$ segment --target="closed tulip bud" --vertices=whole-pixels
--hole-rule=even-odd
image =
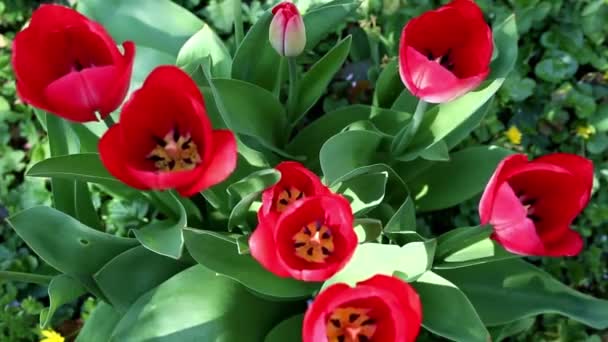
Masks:
[[[294,4],[287,2],[282,2],[273,8],[272,12],[274,16],[271,22],[269,30],[269,39],[273,47],[281,56],[294,57],[302,53],[306,44],[306,34],[303,20],[297,8]]]

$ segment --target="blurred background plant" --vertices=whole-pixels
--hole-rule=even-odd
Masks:
[[[608,51],[606,37],[608,33],[608,0],[477,0],[491,23],[515,12],[521,37],[518,63],[500,91],[483,123],[463,145],[497,144],[535,156],[556,151],[578,153],[594,160],[597,172],[592,201],[574,227],[587,238],[586,249],[577,258],[531,259],[566,284],[600,298],[608,298],[608,190]],[[35,162],[48,157],[48,144],[31,109],[16,100],[15,87],[10,65],[10,42],[41,1],[27,0],[0,0],[0,271],[47,272],[45,263],[37,258],[2,220],[10,214],[35,205],[50,205],[49,185],[44,180],[23,177],[24,171]],[[408,19],[447,1],[425,0],[363,0],[358,14],[336,29],[336,35],[303,58],[312,60],[329,49],[336,36],[353,35],[353,44],[349,61],[330,87],[321,104],[326,111],[352,103],[370,103],[376,78],[383,65],[396,55],[400,31]],[[18,283],[0,283],[0,341],[36,341],[42,338],[37,315],[48,302],[45,287]],[[608,332],[594,331],[576,322],[553,315],[546,315],[521,325],[522,332],[512,341],[608,341]],[[119,201],[96,192],[95,204],[106,223],[107,231],[124,236],[130,227],[149,218],[152,212],[147,203]],[[232,0],[174,0],[208,22],[235,49],[232,34]],[[435,230],[477,225],[477,197],[459,206],[420,220],[419,224]],[[83,299],[72,305],[62,307],[51,325],[65,336],[73,336],[96,302],[91,299]],[[256,21],[263,12],[279,1],[243,1],[243,19],[248,26]],[[324,0],[298,0],[298,6],[303,10],[324,2]],[[54,1],[71,5],[75,1]],[[424,335],[421,340],[436,338]]]

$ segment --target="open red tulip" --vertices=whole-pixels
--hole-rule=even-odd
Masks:
[[[125,183],[137,189],[176,189],[183,196],[189,196],[218,183],[227,178],[236,167],[237,155],[236,139],[233,133],[227,130],[213,130],[205,108],[203,97],[193,80],[179,68],[172,66],[162,66],[153,70],[140,89],[135,92],[123,107],[120,118],[120,123],[113,125],[100,140],[99,149],[102,161],[111,174]]]
[[[328,279],[344,266],[351,258],[358,243],[353,224],[353,214],[349,202],[340,195],[332,194],[325,194],[301,199],[288,206],[280,215],[277,220],[261,220],[249,241],[249,246],[253,257],[272,273],[282,277],[289,277],[306,281],[322,281]]]
[[[485,189],[479,207],[480,220],[482,224],[491,224],[494,228],[493,238],[511,252],[523,255],[548,256],[575,256],[583,249],[583,241],[580,235],[571,229],[570,225],[577,215],[582,211],[589,201],[593,182],[593,165],[590,160],[573,154],[554,153],[529,161],[525,155],[518,154],[507,157],[500,163]]]
[[[318,176],[298,162],[289,161],[282,162],[274,168],[282,174],[279,182],[268,188],[262,193],[262,205],[258,211],[258,221],[272,219],[276,219],[291,204],[298,200],[303,198],[317,195],[330,193],[329,189],[323,185]]]
[[[464,94],[477,87],[488,76],[493,47],[492,31],[484,20],[482,10],[471,0],[455,0],[450,3],[436,10],[426,12],[408,22],[402,31],[399,54],[399,66],[401,78],[408,90],[415,96],[427,102],[436,103],[448,102]]]
[[[24,102],[72,121],[80,122],[95,121],[97,111],[103,119],[120,106],[129,88],[136,46],[131,41],[123,44],[124,56],[119,50],[111,37],[102,26],[67,7],[56,5],[43,5],[33,13],[29,26],[17,34],[13,43],[12,63],[15,74],[18,95]]]
[[[407,342],[414,342],[419,332],[422,320],[422,310],[419,296],[411,286],[398,278],[384,275],[377,275],[369,279],[358,283],[354,288],[342,283],[332,285],[320,293],[308,308],[304,318],[302,333],[303,342],[362,342],[366,341]]]

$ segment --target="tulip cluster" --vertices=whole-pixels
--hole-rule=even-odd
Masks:
[[[237,142],[231,130],[214,129],[208,116],[204,99],[196,83],[182,70],[174,66],[160,66],[153,70],[142,85],[122,105],[119,122],[109,127],[98,144],[101,161],[112,175],[131,187],[142,190],[174,189],[183,196],[191,196],[227,179],[237,166]],[[120,107],[129,91],[136,45],[126,41],[121,51],[103,27],[70,9],[59,5],[43,5],[34,13],[30,25],[17,35],[14,42],[12,60],[17,82],[17,91],[23,101],[71,121],[86,122],[105,118]],[[523,154],[512,155],[502,161],[487,185],[479,205],[480,223],[493,226],[492,238],[513,254],[540,256],[574,256],[583,249],[583,239],[569,226],[590,200],[593,178],[593,164],[584,157],[557,152],[531,161]],[[358,245],[351,205],[344,196],[332,192],[316,174],[299,163],[286,160],[275,167],[281,176],[279,182],[262,191],[262,204],[257,213],[258,225],[248,240],[252,257],[275,276],[307,282],[323,282],[336,274],[351,260]],[[492,33],[479,7],[471,0],[455,0],[441,8],[427,12],[407,23],[403,29],[399,50],[399,74],[406,88],[422,101],[436,103],[452,101],[478,87],[489,74],[493,47]],[[333,285],[320,292],[305,314],[302,335],[303,342],[414,341],[420,329],[423,311],[416,291],[399,277],[378,274],[351,287],[342,283]],[[293,3],[281,3],[272,10],[274,17],[268,29],[271,46],[282,56],[294,57],[302,53],[306,44],[306,32],[302,17]]]

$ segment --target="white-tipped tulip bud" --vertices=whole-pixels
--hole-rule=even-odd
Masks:
[[[269,30],[269,39],[273,47],[281,56],[294,57],[302,53],[306,44],[306,34],[303,20],[297,8],[294,4],[287,2],[282,2],[273,8],[272,12],[274,16],[271,22]]]

